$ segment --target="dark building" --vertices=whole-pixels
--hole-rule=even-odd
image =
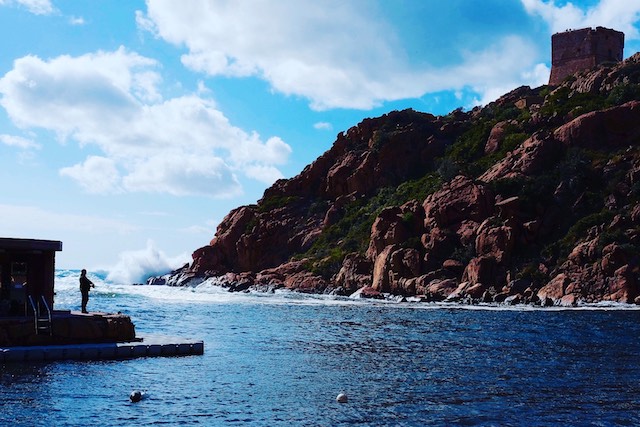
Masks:
[[[95,312],[85,314],[68,310],[54,310],[55,253],[62,250],[62,241],[8,238],[0,238],[0,366],[6,361],[26,361],[33,357],[38,360],[137,357],[128,350],[133,351],[133,347],[127,346],[121,352],[117,352],[115,343],[136,341],[135,328],[129,316],[120,313],[114,314]],[[85,350],[75,347],[68,349],[50,349],[44,350],[41,346],[32,353],[18,348],[24,346],[40,346],[82,344],[110,343],[114,345],[91,350]],[[177,349],[177,345],[169,345],[168,352]],[[195,349],[202,354],[202,346]],[[81,297],[78,292],[78,304]],[[12,348],[12,352],[6,353]]]
[[[597,26],[596,29],[588,28],[557,33],[552,35],[552,66],[549,85],[559,85],[566,77],[581,71],[590,69],[603,62],[619,62],[623,60],[624,38],[624,33],[615,30]]]
[[[27,239],[0,238],[0,317],[13,316],[24,316],[33,313],[33,307],[43,308],[53,311],[53,306],[55,267],[55,252],[62,250],[62,242],[58,241]]]

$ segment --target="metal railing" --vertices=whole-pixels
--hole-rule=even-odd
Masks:
[[[28,295],[28,300],[31,306],[34,316],[35,332],[39,335],[44,332],[49,333],[47,334],[52,335],[52,315],[51,310],[46,300],[43,295],[40,295],[40,299],[35,303],[31,295]]]

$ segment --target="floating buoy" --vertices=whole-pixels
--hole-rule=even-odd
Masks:
[[[336,401],[339,403],[346,403],[348,402],[348,398],[346,394],[344,393],[339,393],[336,398]]]
[[[145,393],[138,390],[133,390],[135,391],[132,391],[129,397],[132,402],[138,402],[144,398]]]

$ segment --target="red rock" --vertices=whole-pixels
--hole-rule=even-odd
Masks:
[[[392,245],[386,247],[376,258],[374,262],[372,282],[372,288],[380,292],[390,292],[389,268],[390,264],[389,262],[391,255],[398,248]]]
[[[342,286],[349,294],[372,283],[372,264],[370,260],[356,253],[353,253],[346,256],[341,267],[334,280],[337,286]]]
[[[477,231],[480,224],[479,222],[471,220],[464,220],[456,227],[456,233],[462,246],[475,245],[475,241],[477,236]]]
[[[619,269],[634,261],[630,248],[640,244],[640,204],[635,202],[640,174],[640,157],[635,149],[640,139],[640,100],[606,110],[584,114],[566,123],[560,115],[549,117],[544,106],[529,108],[536,120],[495,124],[485,146],[489,154],[498,151],[511,124],[519,133],[541,129],[475,180],[459,175],[423,200],[383,210],[373,223],[366,258],[345,259],[333,281],[348,291],[370,285],[380,291],[404,294],[417,293],[443,299],[455,291],[479,293],[485,284],[499,289],[543,258],[523,261],[513,253],[527,257],[550,245],[566,231],[569,214],[572,221],[597,213],[601,203],[618,214],[612,222],[599,224],[586,231],[565,260],[566,252],[545,254],[546,271],[534,275],[537,282],[544,273],[553,277],[538,293],[543,304],[576,298],[580,301],[629,300],[637,297],[636,276]],[[221,223],[209,245],[194,251],[192,265],[164,283],[184,284],[213,275],[236,274],[220,280],[231,288],[256,285],[279,286],[314,292],[332,286],[327,277],[320,277],[308,271],[317,258],[305,263],[291,262],[292,257],[306,253],[327,229],[337,224],[346,212],[382,188],[389,188],[434,172],[445,146],[449,146],[480,119],[498,107],[512,108],[517,101],[538,95],[539,91],[521,87],[484,108],[476,108],[472,112],[456,111],[442,118],[411,111],[393,112],[378,118],[367,119],[339,135],[331,148],[294,178],[275,182],[256,205],[234,209]],[[563,83],[562,91],[608,95],[616,85],[625,84],[631,70],[614,66],[577,76],[574,82]],[[594,188],[580,172],[556,170],[562,159],[572,168],[573,147],[593,149],[610,158],[583,164],[598,181]],[[553,193],[534,201],[528,191],[515,198],[512,183],[496,181],[516,177],[535,191],[541,188]],[[497,298],[520,295],[526,300],[535,299],[539,283],[532,283],[528,296],[507,286]],[[537,183],[536,175],[553,169],[567,176],[551,181],[557,174],[545,174],[544,182]],[[619,235],[625,242],[601,249],[601,242]],[[463,269],[447,260],[473,258]],[[607,185],[608,194],[599,194],[602,183]],[[637,68],[639,56],[629,65]],[[577,116],[581,111],[575,108],[570,115]]]
[[[617,243],[613,243],[608,245],[603,248],[602,253],[602,258],[600,262],[601,267],[602,271],[606,274],[611,274],[617,269],[623,265],[627,263],[627,257],[625,252]]]
[[[419,295],[426,297],[428,291],[427,291],[430,281],[427,275],[423,275],[409,279],[407,280],[411,283],[407,283],[407,288],[413,287],[414,291],[414,295],[418,296]]]
[[[494,259],[499,263],[507,261],[511,258],[514,248],[516,240],[516,235],[514,231],[511,227],[496,225],[492,225],[488,219],[479,228],[475,244],[476,253],[480,256],[489,256]]]
[[[499,217],[503,219],[518,218],[520,215],[520,199],[518,196],[514,196],[505,199],[496,201],[495,206]]]
[[[496,261],[494,258],[487,256],[479,256],[481,257],[476,257],[471,260],[466,267],[462,277],[462,281],[467,281],[473,284],[480,283],[491,283],[495,282],[496,270]]]
[[[597,252],[598,238],[580,243],[576,245],[568,257],[568,261],[576,265],[580,265],[584,264],[588,262],[593,262],[597,256]]]
[[[578,302],[578,298],[574,295],[572,294],[571,294],[563,296],[560,300],[559,305],[563,306],[564,307],[572,307],[576,306]]]
[[[467,295],[474,299],[481,299],[485,291],[487,291],[488,287],[487,285],[480,283],[476,283],[465,290],[466,295]]]
[[[484,149],[485,154],[491,154],[497,152],[500,148],[505,137],[506,132],[509,122],[505,121],[496,123],[492,129],[489,136]]]
[[[287,288],[298,292],[309,293],[322,293],[328,286],[327,282],[322,277],[307,271],[303,271],[285,276],[284,285]]]
[[[558,160],[561,152],[560,145],[553,139],[539,133],[534,135],[525,141],[518,147],[480,176],[479,180],[485,182],[489,182],[501,179],[535,175],[546,169],[551,164],[555,164]]]
[[[224,255],[217,247],[211,246],[205,246],[198,249],[192,254],[193,262],[190,268],[191,271],[196,274],[204,274],[208,271],[214,274],[223,274],[227,268],[224,262]]]
[[[633,208],[631,212],[631,219],[634,223],[635,224],[640,224],[640,203],[637,203]]]
[[[437,300],[443,300],[446,298],[458,288],[458,282],[454,279],[448,279],[444,280],[437,280],[429,284],[427,288],[427,293],[431,295],[431,298],[435,298]]]
[[[382,293],[371,287],[363,287],[357,291],[357,296],[361,297],[362,298],[379,299],[383,299],[384,297]]]
[[[539,231],[541,227],[541,222],[538,220],[531,220],[533,221],[528,221],[522,224],[522,229],[523,233],[522,233],[521,237],[525,243],[531,243],[536,241],[538,237]]]
[[[425,262],[427,266],[435,267],[442,262],[442,260],[450,256],[456,246],[457,242],[456,236],[449,230],[440,228],[436,226],[429,229],[421,238],[421,242],[426,251]]]
[[[640,292],[637,276],[629,265],[624,265],[615,271],[613,279],[610,284],[608,300],[624,303],[632,303],[639,294]]]
[[[604,146],[623,147],[636,143],[640,135],[640,128],[638,124],[640,120],[640,101],[632,101],[625,104],[604,110],[596,111],[585,114],[558,128],[554,133],[555,139],[566,146],[576,146],[585,148],[600,149]]]
[[[372,227],[370,242],[367,256],[373,260],[389,245],[400,244],[407,240],[411,235],[409,228],[402,222],[402,210],[398,207],[390,207],[384,209],[376,218]]]
[[[420,266],[421,258],[419,252],[414,249],[405,249],[392,245],[385,248],[377,258],[374,267],[372,287],[380,292],[389,293],[396,295],[411,295],[415,293],[415,284],[406,280],[417,277],[421,272]]]
[[[427,227],[433,220],[440,227],[445,228],[460,223],[465,220],[471,220],[480,222],[487,218],[493,211],[494,202],[492,193],[482,185],[478,184],[463,176],[459,175],[450,182],[444,185],[442,190],[438,191],[427,197],[423,205],[426,217],[425,224]]]
[[[367,256],[373,260],[386,246],[397,244],[401,244],[413,237],[419,237],[424,231],[424,211],[421,205],[416,201],[410,201],[400,207],[391,207],[383,209],[377,217],[372,226],[369,247],[367,251]]]
[[[457,260],[450,259],[446,259],[443,263],[442,267],[447,270],[451,271],[455,273],[461,273],[464,271],[465,265],[461,262]]]
[[[561,273],[556,276],[549,282],[538,291],[537,295],[540,300],[544,301],[548,299],[554,302],[558,301],[559,302],[565,294],[565,288],[570,284],[569,280],[565,274]]]

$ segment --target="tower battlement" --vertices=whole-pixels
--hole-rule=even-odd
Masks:
[[[624,33],[611,29],[599,26],[594,29],[589,28],[570,30],[552,35],[552,66],[549,85],[558,85],[568,76],[583,70],[590,69],[604,62],[619,62],[623,60]]]

